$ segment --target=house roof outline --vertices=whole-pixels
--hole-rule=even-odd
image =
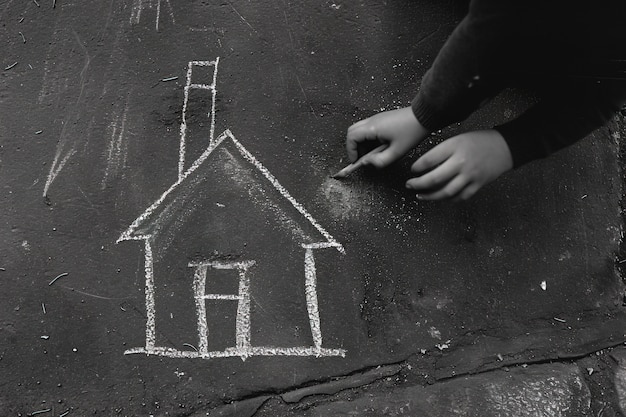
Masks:
[[[207,162],[212,153],[227,140],[232,142],[242,157],[258,170],[262,177],[302,216],[325,240],[301,245],[305,248],[334,248],[344,255],[345,250],[342,244],[337,241],[306,209],[303,205],[298,202],[279,182],[267,168],[238,141],[228,128],[219,137],[212,141],[206,149],[191,165],[160,197],[132,222],[130,226],[121,234],[116,243],[129,240],[148,240],[153,235],[150,233],[144,234],[138,231],[144,223],[148,222],[152,214],[158,210],[169,196],[176,192],[195,171]]]

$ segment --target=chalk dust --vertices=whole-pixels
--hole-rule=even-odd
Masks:
[[[363,218],[372,214],[373,208],[372,193],[365,190],[358,184],[351,184],[328,178],[321,186],[321,194],[324,195],[331,214],[334,218],[343,220]]]
[[[420,214],[417,200],[412,200],[397,195],[393,195],[388,191],[361,182],[341,181],[331,178],[327,178],[320,187],[318,193],[324,196],[324,202],[329,212],[335,220],[368,221],[374,219],[383,220],[380,224],[396,233],[403,238],[408,238],[416,229],[420,221]]]
[[[437,329],[435,327],[431,326],[428,331],[429,335],[434,339],[441,340],[442,336],[441,337],[441,332]]]

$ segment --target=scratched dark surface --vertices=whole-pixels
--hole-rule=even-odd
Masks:
[[[419,202],[403,189],[409,159],[381,173],[361,172],[341,183],[328,177],[347,164],[342,141],[349,124],[379,111],[408,105],[435,54],[463,13],[463,4],[452,1],[227,1],[119,0],[68,2],[3,0],[0,4],[2,55],[0,78],[0,268],[0,415],[13,416],[48,410],[40,415],[193,415],[235,400],[282,392],[384,364],[405,363],[405,380],[422,382],[509,364],[576,356],[624,341],[622,287],[617,268],[622,226],[620,215],[621,184],[617,140],[625,134],[619,120],[569,150],[506,175],[465,204]],[[346,251],[325,250],[316,253],[317,291],[324,348],[346,350],[345,357],[271,357],[187,359],[123,353],[128,349],[144,346],[146,333],[145,248],[140,240],[116,243],[123,231],[177,181],[184,86],[188,61],[219,59],[215,135],[229,130]],[[195,216],[178,207],[168,216],[169,240],[155,269],[158,346],[188,350],[198,345],[188,263],[199,259],[256,259],[265,265],[254,278],[251,308],[252,343],[287,347],[312,343],[303,302],[303,251],[286,236],[280,216],[260,215],[264,203],[236,192],[223,162],[200,187],[206,196],[191,195]],[[507,91],[465,123],[436,135],[417,152],[461,129],[491,125],[511,117],[528,103],[527,95]],[[195,138],[208,137],[210,100],[193,92],[185,117]],[[212,346],[232,346],[235,311],[217,304],[209,310],[222,321],[211,325]],[[187,163],[197,159],[209,144],[196,140],[189,143]],[[280,198],[273,203],[282,211],[294,208]]]

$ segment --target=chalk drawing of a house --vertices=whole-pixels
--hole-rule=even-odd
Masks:
[[[202,358],[268,356],[345,356],[345,350],[322,347],[322,335],[315,254],[320,251],[326,256],[345,252],[343,248],[246,148],[227,130],[214,139],[216,81],[219,58],[214,61],[191,61],[188,67],[181,123],[178,180],[135,220],[119,237],[118,242],[132,240],[143,241],[144,253],[146,319],[145,346],[129,349],[124,354],[140,353],[175,358]],[[210,110],[207,115],[210,125],[208,144],[200,156],[187,166],[188,138],[187,114],[191,89],[209,94]],[[213,70],[212,83],[192,83],[192,72],[199,67]]]

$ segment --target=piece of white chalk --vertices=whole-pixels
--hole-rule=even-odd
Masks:
[[[365,158],[371,155],[379,153],[385,150],[388,146],[387,144],[383,144],[369,152],[365,155],[353,163],[350,164],[332,176],[332,178],[339,179],[345,178],[345,177],[353,172],[365,164],[366,159]]]

